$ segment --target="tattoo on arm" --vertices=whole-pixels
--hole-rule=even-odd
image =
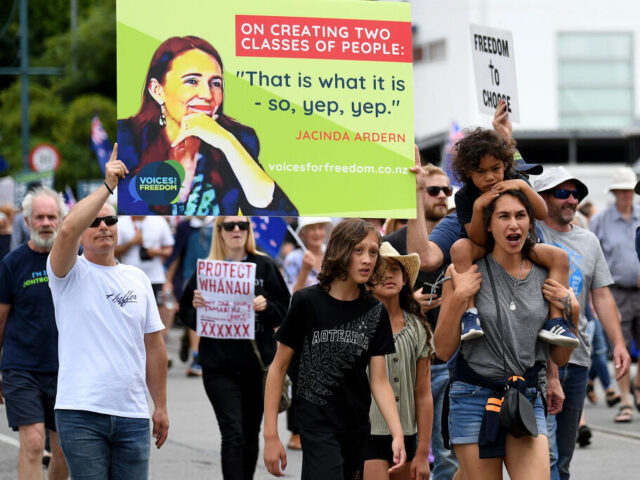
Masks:
[[[563,304],[563,312],[564,318],[569,324],[573,326],[572,319],[572,310],[571,294],[566,294],[568,295],[564,298],[559,298],[559,299]]]

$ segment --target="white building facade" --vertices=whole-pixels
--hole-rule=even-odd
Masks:
[[[461,126],[490,126],[491,117],[478,111],[469,28],[472,23],[508,30],[513,33],[520,114],[520,122],[514,125],[514,135],[523,149],[546,158],[531,159],[558,163],[595,162],[600,155],[606,162],[629,163],[640,157],[634,134],[638,134],[640,61],[640,2],[632,0],[612,0],[608,2],[597,0],[411,0],[414,29],[414,94],[416,139],[422,150],[428,152],[440,146],[453,120]],[[539,142],[545,142],[548,148],[543,148]]]

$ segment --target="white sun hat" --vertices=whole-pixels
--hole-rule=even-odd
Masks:
[[[635,173],[631,168],[627,167],[623,167],[617,170],[616,170],[613,176],[612,181],[608,188],[609,191],[616,190],[634,190],[637,182],[637,177]]]
[[[295,233],[299,235],[302,230],[307,226],[317,224],[324,224],[327,229],[331,228],[333,224],[332,223],[330,217],[298,217],[298,224]],[[329,231],[326,232],[329,234]]]

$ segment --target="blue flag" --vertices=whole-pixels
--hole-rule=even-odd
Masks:
[[[285,237],[287,229],[287,224],[281,217],[251,217],[252,225],[256,242],[265,253],[272,257],[278,256],[280,249]]]
[[[71,210],[76,203],[76,199],[71,188],[67,185],[65,188],[63,195],[64,196],[64,200],[68,210]]]
[[[112,152],[112,145],[108,138],[107,134],[103,127],[99,118],[96,114],[91,121],[91,148],[96,153],[97,159],[103,174],[105,173],[105,164],[108,162]]]

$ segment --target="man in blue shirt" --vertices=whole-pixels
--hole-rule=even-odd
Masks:
[[[25,222],[30,229],[30,239],[7,255],[0,266],[0,347],[2,351],[2,379],[0,383],[0,404],[6,398],[6,410],[9,426],[19,431],[20,447],[18,461],[18,478],[42,478],[42,456],[45,443],[45,428],[50,430],[51,449],[52,457],[49,466],[48,479],[65,479],[68,475],[66,464],[55,431],[54,408],[57,386],[58,358],[57,343],[58,332],[56,328],[53,304],[46,269],[46,260],[60,227],[65,210],[65,205],[61,195],[46,187],[39,187],[26,195],[22,205]]]
[[[598,237],[613,279],[610,289],[620,313],[622,330],[627,349],[631,350],[632,341],[636,346],[640,345],[640,266],[635,249],[634,237],[637,229],[640,225],[640,207],[633,204],[634,190],[637,181],[635,172],[628,166],[615,171],[609,189],[615,198],[615,203],[597,214],[591,219],[590,229]],[[626,376],[618,381],[622,400],[621,414],[616,421],[631,421],[631,400],[640,411],[640,375],[636,374],[632,387],[634,398],[628,398],[630,376]]]

